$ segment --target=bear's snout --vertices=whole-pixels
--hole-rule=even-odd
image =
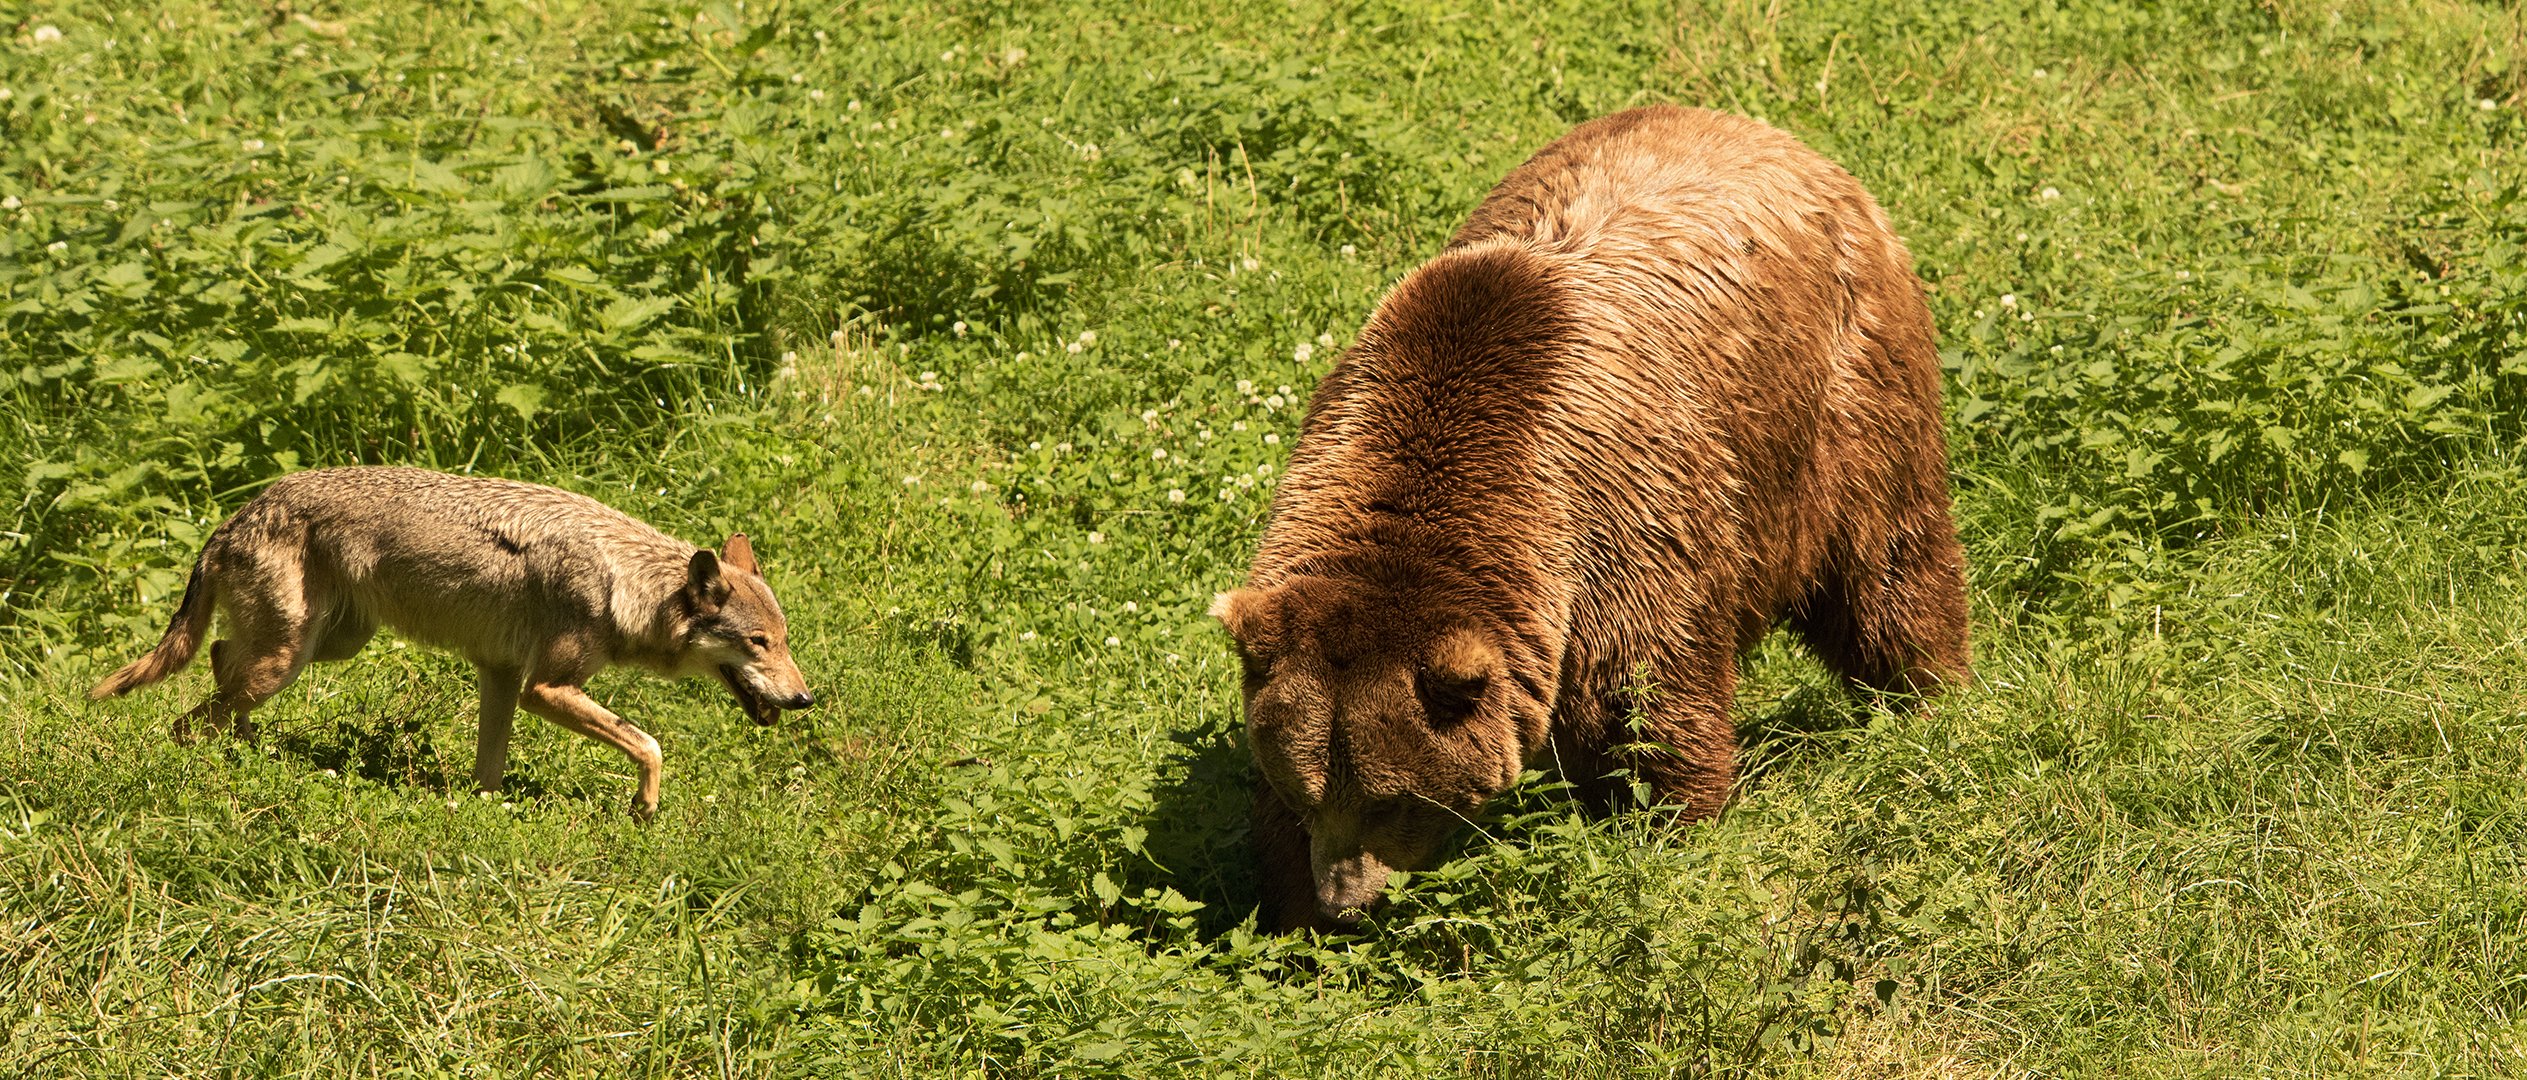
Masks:
[[[1316,880],[1319,909],[1325,920],[1345,926],[1358,923],[1377,902],[1391,873],[1391,869],[1367,850],[1357,850],[1347,856],[1328,860],[1320,859]]]

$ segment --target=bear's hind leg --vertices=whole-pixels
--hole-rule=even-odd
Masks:
[[[1967,604],[1961,550],[1944,509],[1900,530],[1879,549],[1846,558],[1791,616],[1790,624],[1828,667],[1852,683],[1880,692],[1919,694],[1962,682],[1970,675]]]

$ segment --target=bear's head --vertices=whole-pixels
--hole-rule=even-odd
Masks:
[[[1324,917],[1339,923],[1356,922],[1376,902],[1391,872],[1426,869],[1452,831],[1517,780],[1527,756],[1521,731],[1540,731],[1549,706],[1508,667],[1493,624],[1442,600],[1353,581],[1300,576],[1265,589],[1239,589],[1220,594],[1210,609],[1235,639],[1243,661],[1245,708],[1253,752],[1263,778],[1303,822],[1310,839],[1316,898]]]

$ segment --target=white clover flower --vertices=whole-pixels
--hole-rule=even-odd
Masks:
[[[68,246],[65,241],[55,241],[48,244],[45,249],[48,253],[57,254],[65,252]]]
[[[2052,186],[2048,186],[2039,191],[2040,199],[2048,201],[2057,199],[2061,196],[2058,189]]]
[[[1127,600],[1123,605],[1122,610],[1127,613],[1136,613],[1139,609],[1136,601],[1131,601]]]
[[[2177,270],[2174,276],[2179,280],[2189,280],[2192,276],[2188,270]]]
[[[2005,308],[2015,308],[2017,305],[2017,298],[2012,294],[2003,294],[1999,299],[2000,305]]]
[[[1239,475],[1235,480],[1236,485],[1241,488],[1252,488],[1255,483],[1255,478],[1250,475]]]
[[[1083,350],[1083,345],[1079,342],[1075,341],[1065,344],[1065,351],[1070,354],[1080,354]]]
[[[1066,454],[1072,452],[1073,446],[1069,441],[1057,443],[1055,449],[1057,453]]]
[[[1316,343],[1321,347],[1330,349],[1335,345],[1335,337],[1329,332],[1323,332],[1316,339]]]
[[[1161,448],[1152,450],[1152,456],[1154,460],[1165,460],[1168,455],[1166,449]]]
[[[48,24],[35,28],[32,32],[32,39],[35,44],[41,45],[61,41],[64,34],[55,26]]]
[[[1186,499],[1186,494],[1183,489],[1179,488],[1169,490],[1167,497],[1168,501],[1172,504],[1182,504]]]
[[[1235,490],[1231,487],[1223,487],[1219,493],[1219,500],[1224,502],[1232,500],[1235,495]]]
[[[939,374],[933,370],[925,370],[919,374],[918,380],[926,383],[939,381]]]
[[[1170,338],[1167,343],[1168,349],[1175,350],[1180,348],[1182,343],[1180,339]]]
[[[1263,442],[1268,445],[1278,445],[1282,439],[1276,431],[1275,433],[1268,433],[1263,437]]]
[[[1239,394],[1251,394],[1254,389],[1254,385],[1251,380],[1241,379],[1234,385]]]
[[[1277,388],[1278,393],[1286,397],[1294,395],[1293,389],[1288,385],[1284,384]]]
[[[1347,259],[1356,256],[1356,249],[1355,245],[1349,244],[1343,244],[1339,250],[1341,255]]]
[[[1097,340],[1097,335],[1095,331],[1091,330],[1083,330],[1077,339],[1084,345],[1093,345]]]
[[[1029,444],[1029,450],[1041,450],[1042,448],[1040,441],[1031,441]]]
[[[257,138],[250,138],[242,141],[241,145],[243,150],[250,153],[263,151],[267,146],[264,140]]]
[[[2016,240],[2022,243],[2027,242],[2030,238],[2029,234],[2023,231],[2016,233]]]
[[[971,483],[970,490],[976,494],[982,494],[991,490],[991,485],[985,480],[977,479]]]
[[[821,101],[825,99],[826,95],[825,91],[820,88],[813,88],[808,91],[808,96],[811,101]]]
[[[921,481],[919,476],[908,474],[902,478],[902,483],[906,486],[918,486]]]
[[[1266,397],[1264,402],[1269,408],[1276,409],[1282,408],[1287,402],[1281,394],[1276,393]]]
[[[13,89],[6,87],[0,87],[0,102],[4,102],[11,99],[15,96]]]
[[[2478,104],[2479,109],[2485,111],[2490,111],[2498,108],[2498,102],[2490,98],[2479,99]]]
[[[1275,467],[1271,462],[1266,462],[1258,465],[1254,471],[1259,476],[1270,476],[1274,471]]]
[[[1004,66],[1015,67],[1024,63],[1028,57],[1028,52],[1025,48],[1012,47],[1003,54],[1002,59]]]
[[[949,62],[955,60],[955,52],[953,48],[940,54],[942,62]]]
[[[1302,342],[1294,350],[1293,356],[1295,362],[1303,364],[1311,360],[1315,347],[1310,343]]]
[[[1247,422],[1241,420],[1232,422],[1231,429],[1235,432],[1245,432],[1248,428]]]
[[[1156,409],[1145,409],[1141,414],[1141,418],[1144,423],[1155,423],[1159,415]]]
[[[22,205],[17,196],[11,195],[0,199],[0,210],[15,211]]]
[[[1100,545],[1105,542],[1106,536],[1100,531],[1091,531],[1088,535],[1088,542],[1092,545]]]
[[[1252,272],[1258,270],[1261,264],[1259,260],[1252,256],[1247,256],[1242,259],[1240,264],[1245,271]]]
[[[2039,80],[2047,78],[2047,73],[2046,69],[2040,67],[2033,69],[2032,74],[2033,78]]]
[[[1110,648],[1114,647],[1118,647],[1121,643],[1118,637],[1112,636],[1108,636],[1105,640],[1105,645]]]
[[[1019,636],[1019,640],[1023,642],[1031,642],[1037,639],[1038,635],[1032,630],[1023,632]]]
[[[862,107],[862,102],[857,99],[852,99],[847,102],[846,107],[847,111],[859,111]]]
[[[1213,432],[1207,428],[1203,428],[1197,432],[1197,438],[1203,441],[1207,441],[1213,438]]]
[[[1089,143],[1080,147],[1079,152],[1084,160],[1092,162],[1101,160],[1102,154],[1101,148],[1097,144]]]

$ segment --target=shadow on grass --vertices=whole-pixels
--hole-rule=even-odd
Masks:
[[[1839,754],[1868,726],[1872,709],[1867,697],[1836,688],[1807,684],[1798,686],[1766,707],[1747,715],[1738,726],[1740,745],[1738,787],[1741,793],[1778,771],[1814,764]]]
[[[1131,876],[1126,890],[1168,886],[1204,905],[1198,934],[1207,941],[1240,924],[1254,912],[1259,899],[1249,821],[1256,775],[1241,722],[1233,716],[1170,736],[1183,749],[1164,772],[1153,794],[1153,808],[1146,822],[1149,863]],[[1868,725],[1871,708],[1866,699],[1836,688],[1803,684],[1740,723],[1740,788],[1758,783],[1775,771],[1812,764],[1840,753]],[[1604,817],[1626,801],[1615,795],[1620,777],[1553,782],[1505,801],[1486,816],[1535,811],[1550,803],[1575,801],[1593,817]],[[1472,838],[1469,829],[1450,846],[1451,856]]]
[[[1171,738],[1185,749],[1167,768],[1153,794],[1154,807],[1146,824],[1149,862],[1125,888],[1170,887],[1205,906],[1199,916],[1199,936],[1206,942],[1237,926],[1253,913],[1258,902],[1249,819],[1256,775],[1241,723],[1233,716],[1198,729],[1175,733]]]
[[[269,733],[278,751],[314,766],[389,786],[412,787],[445,794],[460,782],[454,766],[439,749],[431,732],[436,720],[415,713],[377,717],[331,717]],[[504,786],[514,799],[543,795],[542,784],[518,775],[513,767]]]

